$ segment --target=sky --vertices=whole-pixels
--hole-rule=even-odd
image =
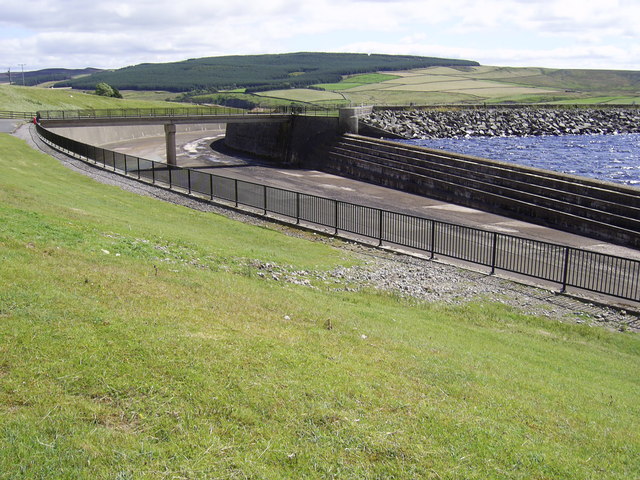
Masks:
[[[213,56],[298,52],[303,51],[402,54],[474,60],[484,65],[498,66],[640,70],[640,0],[241,0],[128,0],[124,1],[50,0],[3,0],[0,4],[0,70],[17,72],[51,68],[118,68],[141,63],[158,63]]]

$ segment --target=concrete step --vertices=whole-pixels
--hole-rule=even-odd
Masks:
[[[463,185],[471,179],[486,184],[485,188],[500,191],[507,196],[516,196],[530,194],[540,198],[540,202],[560,202],[583,207],[589,210],[599,211],[606,215],[612,215],[632,219],[640,219],[640,209],[609,201],[602,200],[585,195],[569,193],[531,183],[514,180],[507,177],[480,172],[456,166],[446,166],[421,162],[416,164],[407,162],[410,158],[405,156],[391,155],[380,155],[374,149],[367,147],[357,147],[338,145],[334,150],[346,156],[350,156],[371,162],[389,166],[418,174],[435,176],[442,175],[459,178],[459,182],[453,182]]]
[[[343,146],[349,145],[354,148],[365,148],[374,149],[381,157],[400,155],[409,163],[423,166],[425,161],[430,165],[452,166],[476,172],[483,172],[500,177],[537,185],[561,191],[585,196],[585,189],[590,190],[587,196],[640,209],[640,192],[636,189],[622,185],[618,185],[587,178],[567,175],[555,172],[527,167],[464,155],[425,149],[421,147],[417,147],[352,135],[345,135],[340,142]]]
[[[413,193],[428,191],[436,193],[428,196],[441,200],[512,217],[540,223],[587,236],[593,236],[594,231],[605,232],[608,239],[619,244],[640,246],[640,232],[607,222],[574,214],[527,201],[522,198],[509,198],[489,190],[477,189],[470,185],[465,186],[444,179],[407,172],[403,170],[358,159],[335,152],[334,156],[336,160],[334,172],[348,176],[394,188],[400,183],[406,186],[402,190]]]

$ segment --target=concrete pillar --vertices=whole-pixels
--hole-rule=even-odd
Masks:
[[[177,153],[176,152],[176,124],[166,124],[164,125],[166,144],[166,161],[168,165],[177,165],[176,160]]]
[[[359,133],[358,122],[358,116],[360,109],[357,107],[353,108],[341,108],[339,111],[339,129],[341,133],[350,133],[357,134]]]

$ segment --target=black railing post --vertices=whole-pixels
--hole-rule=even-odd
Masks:
[[[560,293],[565,293],[566,291],[568,279],[568,272],[570,252],[570,248],[567,246],[565,247],[564,258],[563,272],[562,283],[562,287]]]
[[[492,238],[492,253],[491,270],[490,275],[494,275],[496,266],[497,250],[497,233],[493,231]]]
[[[140,157],[137,157],[137,167],[138,179],[142,178],[141,177],[140,166]]]
[[[210,194],[210,200],[213,200],[214,196],[213,189],[213,175],[209,174],[209,178]]]
[[[234,194],[235,206],[238,207],[238,196],[239,198],[238,191],[238,180],[236,179],[234,179]]]
[[[156,162],[155,161],[151,163],[152,167],[152,184],[156,185],[155,184],[156,182],[155,179],[155,166]]]
[[[169,188],[172,189],[172,170],[170,166],[168,164],[167,169],[168,167]]]
[[[382,209],[378,209],[378,247],[382,246],[383,240],[383,211]]]
[[[299,225],[300,223],[300,193],[298,192],[296,192],[296,225]]]
[[[263,185],[263,215],[267,216],[267,186],[265,185]]]
[[[430,259],[433,259],[435,256],[435,242],[436,236],[435,234],[436,222],[435,220],[431,220],[431,244]]]
[[[188,193],[190,194],[192,193],[191,184],[191,170],[189,169],[187,169],[188,187]]]
[[[334,235],[337,235],[338,233],[338,203],[340,203],[336,200],[334,200],[334,226],[335,228]]]

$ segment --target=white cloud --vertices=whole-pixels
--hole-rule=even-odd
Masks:
[[[640,15],[640,4],[635,0],[536,0],[421,0],[317,0],[313,2],[286,0],[248,0],[241,2],[214,0],[210,2],[153,0],[88,2],[76,0],[31,0],[28,9],[15,0],[5,0],[0,6],[0,47],[6,67],[23,63],[30,69],[58,66],[114,68],[142,62],[172,61],[205,56],[300,51],[352,51],[413,54],[473,59],[485,64],[640,69],[640,37],[635,24]]]

